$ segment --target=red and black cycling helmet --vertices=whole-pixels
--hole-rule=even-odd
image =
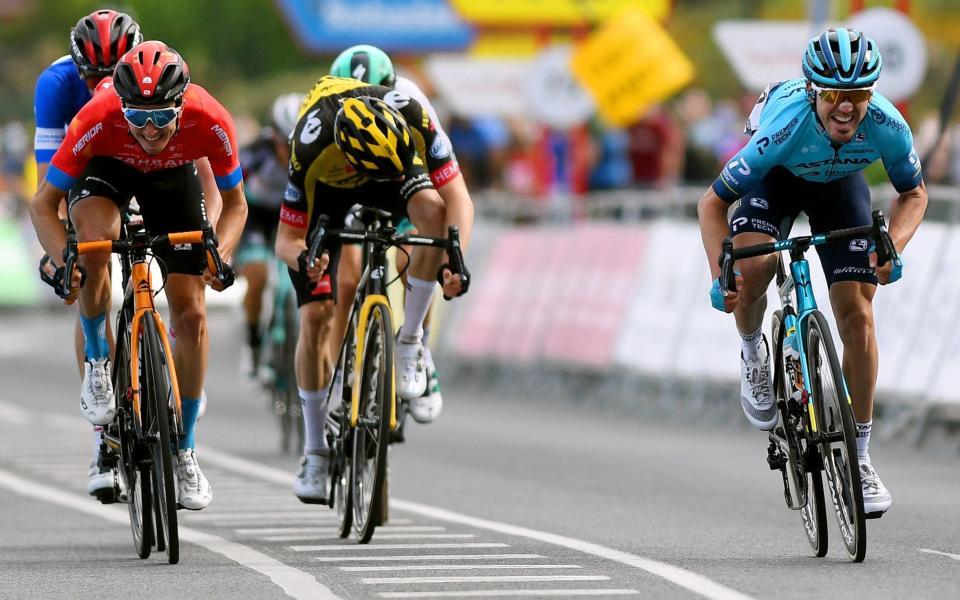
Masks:
[[[84,77],[106,77],[112,74],[115,66],[122,55],[142,41],[142,36],[139,26],[128,14],[111,10],[98,10],[80,19],[70,33],[70,51],[73,60]]]
[[[172,102],[179,103],[190,81],[188,67],[179,53],[161,41],[147,41],[138,45],[122,57],[115,70],[113,82],[117,94],[125,104],[144,105],[158,105]]]

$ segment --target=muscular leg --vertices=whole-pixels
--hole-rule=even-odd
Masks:
[[[867,283],[850,281],[840,281],[830,287],[830,297],[843,347],[843,369],[851,396],[855,420],[859,423],[869,423],[872,418],[874,395],[878,371],[878,350],[876,338],[872,305],[872,300],[876,291],[876,286]]]
[[[165,284],[165,292],[169,303],[172,324],[177,336],[177,342],[173,351],[183,412],[184,436],[180,443],[180,449],[192,449],[195,444],[195,429],[208,361],[208,334],[206,320],[205,293],[205,284],[200,276],[170,273]]]
[[[91,196],[75,203],[71,210],[71,219],[80,242],[107,239],[115,239],[119,236],[120,226],[119,210],[112,200],[99,196]],[[80,263],[87,271],[87,279],[79,295],[80,316],[90,318],[96,317],[110,310],[111,292],[108,265],[110,258],[109,253],[93,253],[80,257]]]
[[[329,407],[327,389],[332,373],[332,364],[330,349],[330,341],[334,320],[335,304],[331,301],[318,301],[305,304],[300,309],[300,329],[296,352],[296,366],[297,380],[303,411],[305,435],[304,442],[304,455],[313,454],[326,448],[324,425]]]
[[[767,289],[776,272],[777,255],[769,255],[737,261],[735,269],[743,275],[743,286],[740,292],[740,299],[734,314],[738,330],[743,335],[749,335],[761,328],[763,319],[767,305]],[[773,237],[762,233],[752,232],[745,232],[733,238],[733,243],[736,248],[775,241]]]

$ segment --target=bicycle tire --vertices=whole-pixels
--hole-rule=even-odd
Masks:
[[[351,390],[348,376],[343,376],[344,381],[341,387],[341,398],[333,398],[333,391],[337,383],[332,380],[329,388],[331,409],[325,424],[325,433],[331,453],[330,460],[330,496],[327,504],[335,511],[337,518],[337,530],[340,538],[347,538],[352,530],[353,518],[353,502],[351,472],[352,440],[349,421]],[[343,344],[337,363],[337,369],[341,374],[348,370],[349,358],[353,352],[353,344]],[[354,327],[350,324],[345,339],[352,340]]]
[[[149,559],[154,543],[153,515],[151,510],[152,500],[149,467],[141,462],[142,451],[132,422],[133,417],[126,391],[130,386],[129,364],[130,360],[126,321],[120,320],[117,327],[117,339],[114,360],[113,384],[118,410],[116,421],[117,433],[120,443],[120,459],[119,464],[128,494],[128,511],[134,544],[138,556],[142,559]]]
[[[780,415],[780,424],[778,430],[783,432],[789,451],[786,456],[787,462],[783,470],[785,490],[789,484],[787,479],[792,478],[796,489],[803,492],[793,505],[788,501],[788,507],[800,506],[799,510],[805,535],[816,557],[825,557],[828,547],[828,537],[825,501],[819,463],[815,446],[808,443],[806,433],[809,429],[807,413],[790,401],[791,393],[791,380],[784,354],[785,326],[783,322],[783,311],[778,310],[773,313],[771,322],[774,345],[774,392]]]
[[[849,557],[854,562],[863,562],[866,552],[866,528],[852,409],[848,398],[840,393],[846,389],[841,368],[827,322],[819,311],[815,311],[807,318],[806,325],[808,371],[814,396],[814,405],[825,474],[842,540]],[[829,439],[838,436],[836,441]]]
[[[393,399],[394,350],[393,327],[388,308],[382,304],[374,304],[368,314],[365,331],[363,362],[359,373],[360,381],[353,384],[359,386],[359,417],[357,425],[352,432],[353,444],[351,477],[352,485],[354,527],[359,543],[369,543],[383,511],[383,489],[386,477],[390,429],[390,403]]]
[[[141,365],[141,406],[151,406],[151,421],[146,430],[152,434],[149,438],[152,461],[154,508],[157,524],[157,548],[165,550],[170,564],[176,564],[179,560],[179,542],[177,518],[177,485],[173,472],[173,452],[177,445],[176,426],[175,411],[171,410],[169,399],[171,379],[167,370],[170,366],[166,362],[153,316],[148,313],[142,318]]]

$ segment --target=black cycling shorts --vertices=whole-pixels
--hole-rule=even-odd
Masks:
[[[175,232],[199,230],[206,217],[202,187],[194,163],[188,163],[179,167],[149,172],[142,172],[117,159],[99,156],[92,159],[77,182],[68,193],[68,211],[86,197],[103,196],[111,199],[122,213],[126,211],[131,198],[136,197],[146,229],[153,235]],[[201,276],[207,264],[203,247],[198,244],[182,244],[158,250],[155,254],[164,273],[175,273]]]
[[[370,181],[358,188],[342,189],[317,184],[315,205],[312,212],[308,231],[313,235],[319,215],[329,216],[328,229],[343,229],[348,214],[354,206],[359,205],[378,208],[391,213],[394,223],[407,217],[406,204],[399,193],[400,182],[382,182]],[[332,240],[324,246],[330,254],[329,266],[320,286],[310,283],[308,279],[293,269],[288,270],[297,294],[298,307],[310,302],[325,300],[336,300],[337,284],[337,271],[340,255],[341,242]]]
[[[753,189],[737,202],[730,221],[731,237],[746,232],[760,232],[778,239],[786,239],[797,216],[803,211],[808,217],[812,234],[816,234],[838,229],[872,225],[872,208],[869,188],[861,171],[839,180],[825,183],[807,181],[792,174],[786,168],[776,167]],[[868,239],[862,238],[816,246],[828,285],[841,281],[858,281],[877,285],[874,269],[869,266]]]

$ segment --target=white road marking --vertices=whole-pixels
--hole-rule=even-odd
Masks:
[[[463,524],[473,527],[531,539],[568,548],[638,568],[712,600],[753,600],[750,596],[716,582],[702,575],[668,564],[582,540],[489,520],[477,518],[414,502],[391,497],[391,508],[410,512],[438,520]],[[293,475],[266,465],[235,457],[212,449],[201,447],[200,451],[205,460],[222,468],[232,469],[251,477],[255,477],[289,486],[293,481]]]
[[[415,544],[386,544],[370,543],[359,548],[363,550],[410,549],[466,548],[505,548],[510,546],[504,543],[437,543]],[[332,545],[320,545],[290,546],[290,549],[296,552],[306,552],[321,551],[342,550],[347,549],[354,550],[358,550],[358,544],[336,544]]]
[[[532,596],[537,597],[580,596],[632,595],[641,593],[637,590],[631,589],[606,589],[590,588],[588,589],[553,589],[549,590],[541,589],[536,590],[524,589],[511,590],[507,589],[495,590],[468,590],[421,592],[385,592],[377,594],[383,598],[441,598],[464,597],[513,597]]]
[[[266,527],[264,528],[244,528],[236,529],[235,532],[240,535],[272,535],[295,534],[313,534],[326,533],[330,531],[330,527],[276,527],[272,528]],[[396,526],[387,525],[377,529],[381,531],[394,532],[426,532],[443,531],[447,528],[440,526]]]
[[[920,552],[944,556],[946,556],[955,560],[960,561],[960,555],[948,553],[930,549],[924,549],[919,549]]]
[[[508,582],[545,582],[568,581],[607,581],[611,578],[606,576],[588,575],[510,575],[506,576],[453,576],[421,577],[385,577],[361,578],[361,582],[366,585],[401,584],[467,583]]]
[[[336,520],[336,515],[331,511],[325,507],[323,512],[316,509],[294,510],[267,512],[269,511],[243,512],[231,512],[218,510],[214,512],[204,513],[189,514],[188,519],[194,521],[204,521],[233,520],[237,521],[248,520],[256,521],[276,518],[280,519],[291,518],[309,517],[313,519],[325,519]]]
[[[341,571],[354,572],[406,571],[425,570],[522,570],[527,569],[531,570],[544,569],[582,569],[580,565],[525,564],[468,564],[462,565],[434,564],[432,565],[398,565],[376,566],[363,566],[355,567],[347,566],[339,567]]]
[[[459,534],[445,533],[441,534],[427,533],[377,533],[376,540],[395,539],[461,539],[476,538],[475,534]]]
[[[180,525],[178,529],[181,540],[192,543],[219,554],[243,566],[266,576],[289,596],[299,600],[317,599],[340,600],[331,590],[318,582],[314,576],[284,564],[253,549],[220,537]],[[106,506],[92,503],[88,497],[69,493],[22,478],[5,470],[0,470],[0,485],[20,495],[55,504],[123,525],[129,526],[129,517],[126,507]]]
[[[368,562],[403,561],[438,560],[493,560],[516,559],[543,559],[548,557],[538,554],[507,553],[505,554],[456,554],[412,555],[393,555],[379,556],[375,555],[353,556],[324,556],[312,557],[312,560],[320,562]]]

